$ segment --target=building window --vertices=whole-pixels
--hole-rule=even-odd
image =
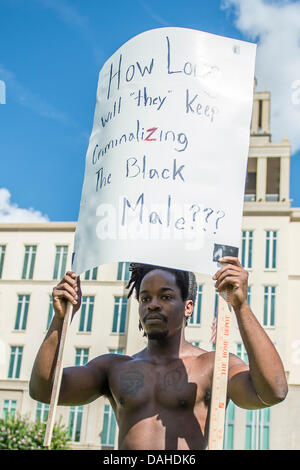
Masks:
[[[268,450],[269,449],[270,427],[270,408],[266,408],[258,410],[259,416],[259,441],[260,449],[264,450]]]
[[[275,325],[275,307],[276,287],[274,286],[265,286],[264,289],[264,318],[263,325],[266,327],[274,327]]]
[[[48,330],[50,326],[54,316],[54,312],[53,301],[52,295],[50,295],[49,298],[49,306],[48,311],[47,324],[46,329]]]
[[[2,277],[3,268],[4,262],[5,252],[6,246],[4,245],[0,245],[0,280]]]
[[[247,295],[247,301],[249,305],[250,307],[251,305],[251,300],[252,290],[252,286],[248,286]]]
[[[22,358],[23,350],[23,346],[13,346],[11,347],[10,358],[8,374],[8,378],[18,379],[20,376],[20,371]]]
[[[117,280],[125,281],[129,281],[130,276],[130,272],[129,269],[130,263],[128,262],[120,262],[119,264],[118,262],[118,267]]]
[[[46,423],[48,419],[49,409],[49,404],[39,402],[37,403],[36,412],[36,421],[38,421],[42,423]]]
[[[3,408],[2,412],[2,416],[4,420],[7,420],[15,415],[17,407],[17,400],[6,399],[8,400],[4,400]]]
[[[75,366],[83,366],[88,362],[89,350],[88,348],[76,348],[75,362]]]
[[[79,331],[84,332],[90,332],[92,327],[92,322],[94,303],[94,296],[83,296],[82,298],[81,313],[80,318]]]
[[[110,348],[109,351],[110,354],[122,354],[124,353],[124,349],[123,348],[113,349]]]
[[[261,100],[258,100],[258,133],[260,133],[262,132],[263,112],[263,100],[259,99]]]
[[[191,341],[191,343],[194,347],[195,346],[199,348],[200,346],[200,341]]]
[[[266,247],[265,268],[268,269],[276,269],[276,260],[277,240],[277,232],[275,231],[266,231]]]
[[[22,275],[22,279],[32,279],[33,277],[34,265],[35,265],[36,251],[37,247],[35,246],[25,246],[25,253],[23,267]]]
[[[116,419],[113,410],[111,406],[106,404],[104,407],[103,424],[101,434],[101,445],[104,446],[114,447],[115,442],[116,424]]]
[[[263,408],[265,409],[253,410],[247,410],[246,415],[246,431],[245,450],[269,450],[270,420],[270,408]]]
[[[246,410],[246,440],[245,447],[247,450],[260,449],[269,449],[269,409],[263,409],[259,410]],[[247,365],[249,362],[247,352],[243,343],[237,343],[237,356],[243,360]],[[257,435],[257,429],[259,429],[259,433]]]
[[[235,411],[235,407],[234,403],[230,400],[226,410],[225,421],[225,426],[224,443],[223,448],[229,450],[233,450],[234,448],[234,429]]]
[[[26,328],[28,313],[30,295],[19,295],[18,298],[17,312],[16,317],[15,326],[15,330],[25,330]]]
[[[280,185],[280,175],[281,157],[268,157],[267,160],[267,170],[266,193],[266,201],[274,202],[275,201],[279,201]]]
[[[212,349],[215,350],[216,348],[216,342],[217,324],[218,311],[219,299],[219,294],[216,293],[215,295],[214,310],[214,314],[211,327],[211,336],[210,340],[212,344]]]
[[[84,280],[97,280],[97,276],[98,268],[96,267],[91,270],[86,271],[84,276]]]
[[[127,298],[125,297],[115,297],[114,312],[113,320],[112,333],[116,333],[123,334],[125,333],[126,322],[127,306]]]
[[[241,259],[241,263],[243,267],[247,269],[251,269],[252,267],[252,259],[253,239],[253,231],[246,230],[248,231],[242,231],[242,242]]]
[[[214,310],[214,316],[217,317],[218,315],[218,309],[219,299],[219,295],[217,292],[215,295]]]
[[[193,310],[193,315],[190,317],[189,322],[190,325],[199,325],[201,322],[201,315],[202,295],[202,286],[201,284],[198,288],[197,294],[194,311]]]
[[[71,406],[70,409],[69,419],[68,430],[71,441],[75,442],[79,442],[80,440],[81,431],[82,419],[83,411],[83,407],[82,405],[80,406]]]
[[[257,175],[257,158],[249,158],[248,160],[247,173],[246,181],[245,190],[244,200],[250,202],[256,201],[256,197]]]
[[[247,364],[249,363],[248,356],[246,349],[243,343],[238,343],[237,346],[237,356],[241,359]]]
[[[256,420],[257,416],[254,410],[247,410],[246,413],[246,430],[245,449],[247,450],[251,450],[256,449]]]
[[[53,278],[54,280],[61,279],[64,277],[66,269],[67,256],[68,252],[68,246],[56,246],[56,252],[54,269]]]

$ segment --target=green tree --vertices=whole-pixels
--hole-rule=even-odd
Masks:
[[[49,448],[43,446],[44,437],[46,428],[46,424],[39,421],[33,422],[26,417],[22,417],[18,415],[12,416],[5,419],[0,419],[0,449],[21,450],[44,450]],[[68,431],[67,427],[61,424],[61,418],[58,423],[55,423],[51,442],[51,450],[63,450],[70,449]]]

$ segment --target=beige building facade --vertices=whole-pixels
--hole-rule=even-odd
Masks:
[[[289,196],[290,158],[291,151],[288,139],[278,143],[272,142],[270,131],[270,93],[255,91],[243,219],[239,259],[249,272],[249,302],[253,311],[275,345],[283,361],[289,385],[289,394],[284,402],[273,407],[257,411],[243,410],[230,403],[227,410],[225,441],[225,449],[300,449],[300,317],[298,313],[300,302],[300,209],[291,207]],[[43,224],[0,224],[0,415],[4,417],[9,413],[27,415],[33,420],[47,418],[48,406],[31,399],[27,390],[34,358],[50,324],[53,313],[51,297],[52,289],[70,267],[76,223],[51,222]],[[138,328],[137,301],[133,298],[127,301],[128,262],[99,267],[81,276],[81,282],[83,295],[81,308],[72,322],[65,357],[65,365],[82,365],[96,356],[110,352],[131,355],[147,345]],[[58,407],[57,418],[61,417],[68,428],[73,447],[77,449],[104,449],[116,447],[118,431],[109,402],[103,397],[90,404],[79,407]],[[194,344],[208,350],[214,349],[211,340],[211,327],[217,304],[213,281],[207,276],[197,275],[198,287],[197,302],[192,320],[186,328],[186,338]],[[247,361],[246,353],[233,315],[230,350]]]

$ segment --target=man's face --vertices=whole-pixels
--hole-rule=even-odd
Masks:
[[[140,321],[143,328],[149,339],[161,339],[169,335],[170,336],[183,327],[187,302],[183,301],[180,289],[177,285],[175,276],[170,272],[158,269],[155,269],[146,274],[142,280],[140,287],[139,298],[139,311]],[[189,304],[193,302],[189,301]]]

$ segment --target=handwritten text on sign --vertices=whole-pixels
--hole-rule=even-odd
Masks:
[[[88,149],[79,218],[76,231],[73,269],[80,273],[97,265],[117,261],[137,261],[208,273],[214,272],[217,265],[213,261],[213,249],[215,244],[239,246],[253,91],[255,48],[253,44],[182,28],[162,28],[143,33],[127,42],[108,60],[100,71],[93,127]]]

